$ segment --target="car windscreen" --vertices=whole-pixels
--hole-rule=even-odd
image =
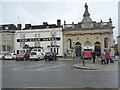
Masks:
[[[36,55],[36,52],[31,52],[31,55]]]
[[[5,56],[13,56],[10,54],[5,54]]]

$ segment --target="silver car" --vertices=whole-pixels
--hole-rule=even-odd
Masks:
[[[0,53],[0,60],[4,58],[4,53]]]
[[[12,60],[16,58],[16,54],[12,53],[7,53],[4,55],[4,59],[7,60],[11,59]]]

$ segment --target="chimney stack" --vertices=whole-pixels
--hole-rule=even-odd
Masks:
[[[43,25],[46,26],[48,25],[48,22],[43,22]]]
[[[19,30],[23,29],[22,28],[22,24],[17,24],[18,31]]]
[[[57,26],[61,26],[61,20],[59,18],[57,21]]]
[[[31,24],[25,24],[25,28],[28,29],[31,27]]]

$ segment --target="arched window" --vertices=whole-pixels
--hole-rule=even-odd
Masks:
[[[78,42],[74,45],[79,46],[80,46],[82,45]]]
[[[108,38],[105,38],[104,41],[104,48],[108,48]]]
[[[88,41],[83,45],[86,46],[92,46],[90,42]]]
[[[72,44],[71,39],[68,39],[68,43],[67,44],[68,48],[71,48],[72,46]]]

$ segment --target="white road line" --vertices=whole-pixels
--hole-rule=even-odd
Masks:
[[[10,64],[12,65],[0,66],[0,67],[4,67],[15,66],[17,64]]]
[[[35,65],[23,67],[15,68],[12,70],[18,70],[22,69],[35,67],[42,66],[44,64],[38,64],[40,65]]]
[[[96,70],[82,70],[85,71],[119,71],[116,69],[98,69]]]
[[[35,70],[39,70],[37,71],[42,70],[53,68],[64,66],[66,65],[64,64],[62,64],[60,65],[48,67],[37,69]]]
[[[22,72],[27,71],[29,72],[30,71],[39,71],[36,69],[31,70],[25,69],[19,69],[16,71],[24,71]],[[49,72],[53,71],[57,71],[55,72],[59,71],[63,71],[61,70],[40,70],[42,71],[46,71],[44,72],[48,71],[46,72],[51,71]]]

